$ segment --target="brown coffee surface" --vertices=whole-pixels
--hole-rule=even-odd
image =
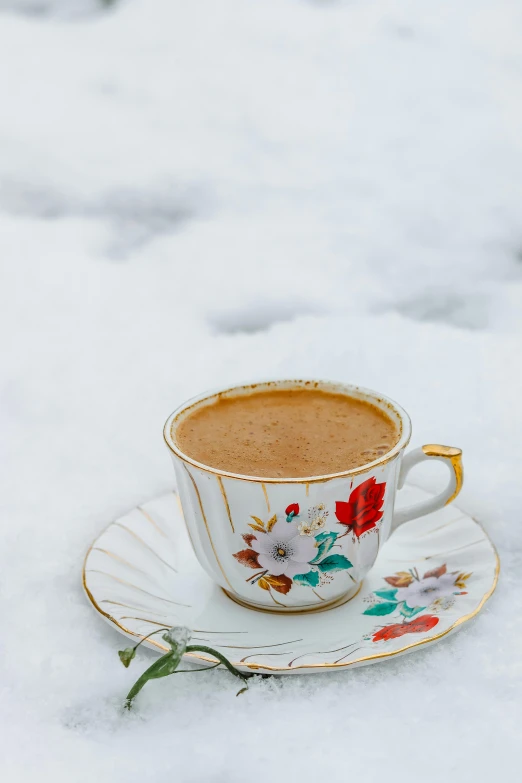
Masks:
[[[220,400],[196,409],[182,421],[173,437],[182,451],[194,460],[219,470],[258,477],[291,478],[318,476],[341,472],[363,465],[385,454],[397,443],[399,436],[397,427],[387,415],[371,404],[342,394],[302,388],[298,389],[261,391]]]

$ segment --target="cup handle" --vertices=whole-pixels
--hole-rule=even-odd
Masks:
[[[462,449],[436,444],[427,444],[408,453],[403,460],[399,476],[398,489],[402,489],[408,474],[413,467],[424,460],[438,460],[444,462],[448,467],[450,474],[449,482],[444,490],[434,497],[395,512],[392,524],[391,532],[395,531],[399,526],[408,521],[435,511],[452,502],[462,488],[463,480]]]

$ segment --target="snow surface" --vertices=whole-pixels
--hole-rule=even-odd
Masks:
[[[474,0],[394,3],[381,0],[120,0],[0,0],[0,228],[2,351],[1,678],[0,768],[3,781],[211,781],[442,781],[518,780],[522,692],[522,524],[520,515],[522,406],[522,6],[518,2]],[[432,441],[463,446],[468,477],[459,503],[483,523],[500,550],[503,570],[497,592],[477,620],[443,643],[397,660],[343,673],[257,681],[236,700],[237,682],[220,670],[171,678],[146,686],[132,715],[121,715],[122,696],[153,654],[144,650],[127,672],[116,658],[123,641],[88,606],[79,583],[82,560],[89,543],[112,518],[173,486],[172,467],[161,437],[162,421],[181,400],[203,389],[248,378],[274,375],[331,377],[378,388],[402,403],[414,418],[413,446]],[[419,470],[415,479],[428,490],[438,488],[439,473]]]

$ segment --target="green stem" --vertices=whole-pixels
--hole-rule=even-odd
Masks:
[[[188,670],[177,670],[172,674],[185,673],[190,673],[202,671],[206,671],[217,667],[222,664],[219,660],[218,662],[210,666],[206,666]]]
[[[144,637],[135,645],[134,649],[137,650],[140,645],[149,638],[154,635],[158,633],[168,631],[169,629],[170,628],[164,627],[156,630]]]
[[[185,648],[180,649],[176,648],[157,659],[140,677],[128,693],[126,699],[125,705],[129,710],[133,700],[148,681],[179,673],[187,673],[191,671],[201,671],[208,668],[214,668],[222,664],[235,676],[239,678],[247,685],[247,679],[254,674],[244,673],[235,668],[228,659],[212,648],[201,645],[190,645]],[[190,670],[176,670],[177,665],[180,663],[183,654],[197,651],[207,653],[218,661],[212,665]]]
[[[168,660],[174,656],[174,650],[158,658],[145,672],[144,672],[131,689],[127,695],[126,700],[126,706],[129,710],[132,702],[132,701],[150,679],[154,679],[158,671],[160,671],[163,666]]]
[[[213,649],[205,646],[195,645],[188,645],[185,651],[186,653],[199,651],[207,653],[217,659],[222,664],[235,676],[246,682],[248,678],[252,677],[254,675],[244,673],[235,668],[228,660],[228,659]]]

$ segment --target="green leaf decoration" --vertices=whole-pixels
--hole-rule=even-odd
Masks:
[[[364,615],[378,616],[382,616],[390,614],[396,609],[398,604],[395,602],[380,602],[370,607],[363,612]]]
[[[338,533],[336,532],[330,531],[328,532],[323,532],[315,536],[315,540],[319,542],[326,540],[327,538],[331,538],[334,543],[338,535]]]
[[[314,559],[309,562],[312,564],[316,564],[323,556],[327,554],[331,547],[333,543],[328,539],[318,544],[317,553]]]
[[[374,591],[375,595],[386,600],[394,600],[396,596],[397,589],[385,589],[381,590]]]
[[[319,574],[316,570],[312,570],[307,573],[295,575],[293,578],[293,581],[304,586],[317,587],[319,583]]]
[[[317,563],[317,567],[323,572],[333,572],[348,569],[352,567],[352,563],[343,555],[337,554],[327,556],[323,561]]]
[[[317,543],[318,541],[318,552],[315,558],[310,562],[315,564],[319,560],[325,555],[327,554],[335,542],[337,537],[337,533],[333,532],[327,533],[322,533],[314,537]]]
[[[399,610],[401,614],[405,617],[410,618],[422,611],[427,607],[418,607],[410,608],[403,600],[399,606]]]
[[[119,658],[125,667],[128,668],[131,662],[136,654],[136,648],[135,647],[131,648],[127,648],[123,650],[118,651]]]

